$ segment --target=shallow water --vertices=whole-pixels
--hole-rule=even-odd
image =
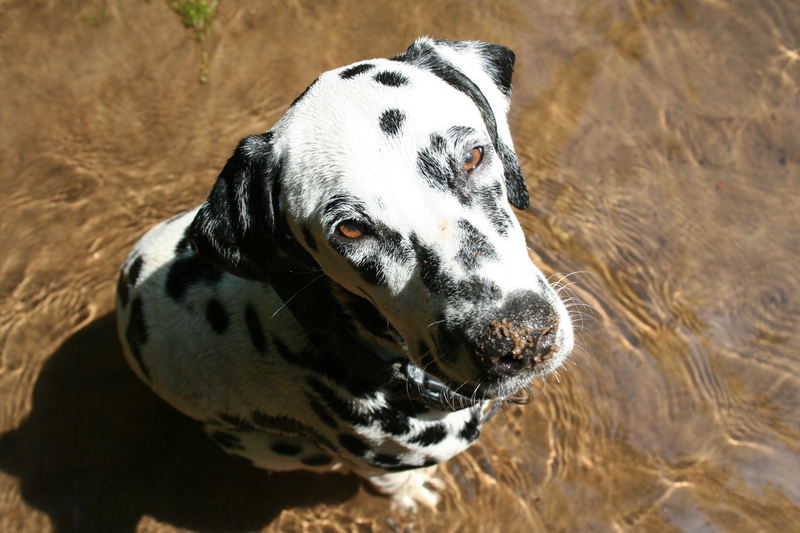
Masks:
[[[0,250],[0,510],[0,531],[581,531],[785,532],[800,525],[800,268],[800,3],[791,0],[668,2],[629,1],[374,3],[347,2],[223,2],[208,38],[198,42],[164,2],[36,2],[0,1]],[[122,360],[111,317],[116,268],[145,228],[201,201],[239,137],[266,129],[319,72],[358,60],[400,52],[418,35],[502,42],[518,52],[510,124],[533,199],[529,212],[520,214],[532,251],[545,271],[569,285],[581,327],[580,349],[559,375],[536,382],[533,403],[503,410],[485,430],[478,445],[439,468],[448,488],[439,509],[412,516],[389,512],[386,500],[367,491],[353,476],[263,473],[221,453],[196,427],[164,406],[135,379]],[[206,50],[209,83],[198,83]]]

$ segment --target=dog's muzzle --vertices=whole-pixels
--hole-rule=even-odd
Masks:
[[[479,368],[491,379],[497,380],[523,373],[536,372],[556,354],[559,348],[556,341],[559,322],[557,312],[549,302],[533,292],[525,292],[513,296],[501,307],[482,317],[477,326],[467,331],[467,343]]]

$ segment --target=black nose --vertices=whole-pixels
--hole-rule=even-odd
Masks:
[[[555,342],[558,325],[558,315],[552,306],[541,297],[530,291],[513,297],[488,319],[484,321],[472,339],[474,355],[479,366],[492,376],[501,377],[511,376],[523,371],[532,370],[549,360],[558,349]]]

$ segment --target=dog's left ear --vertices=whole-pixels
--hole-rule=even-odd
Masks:
[[[477,41],[457,41],[437,40],[424,37],[418,39],[403,53],[392,59],[413,64],[430,71],[452,86],[468,95],[480,110],[495,149],[503,163],[508,201],[517,209],[526,209],[529,205],[529,195],[513,145],[506,117],[510,103],[511,85],[515,54],[505,46]]]
[[[280,161],[273,148],[272,131],[242,139],[222,170],[208,197],[201,207],[192,223],[190,233],[192,246],[198,254],[222,270],[250,279],[267,280],[269,264],[277,259],[278,247],[275,239],[279,237],[279,216],[278,212]]]

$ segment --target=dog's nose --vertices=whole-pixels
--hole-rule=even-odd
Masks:
[[[473,338],[473,349],[478,365],[490,375],[497,377],[505,377],[512,376],[522,371],[532,370],[549,360],[558,350],[556,335],[558,327],[558,316],[551,304],[535,293],[527,292],[513,297],[496,312],[493,318],[484,323]]]

